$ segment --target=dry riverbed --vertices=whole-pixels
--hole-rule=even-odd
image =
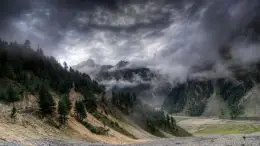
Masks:
[[[239,135],[234,135],[214,136],[194,137],[186,138],[181,138],[169,139],[152,141],[147,143],[139,144],[128,144],[124,146],[177,146],[259,146],[260,144],[260,134],[248,134],[244,135],[238,134]],[[44,140],[39,140],[35,141],[35,145],[40,146],[117,146],[115,145],[108,144],[94,143],[90,143],[82,141],[66,141],[52,140],[42,139]],[[1,143],[0,141],[0,145],[5,145],[12,146],[16,144],[12,143]]]

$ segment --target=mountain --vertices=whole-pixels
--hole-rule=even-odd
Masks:
[[[129,66],[129,62],[128,61],[124,61],[122,60],[118,62],[115,67],[119,69],[126,67],[128,64]]]
[[[95,76],[101,68],[101,65],[94,63],[96,62],[92,59],[88,59],[88,60],[82,62],[74,66],[72,66],[72,68],[81,72],[82,72],[89,74],[93,79]]]
[[[259,75],[260,68],[259,64],[255,63],[250,64],[246,67],[232,62],[231,58],[226,55],[224,60],[230,73],[226,76],[209,76],[202,73],[207,73],[213,69],[214,64],[210,63],[203,66],[195,66],[191,69],[191,73],[186,82],[172,84],[160,74],[146,67],[131,67],[131,62],[123,61],[119,61],[115,66],[107,65],[102,66],[102,70],[100,69],[96,75],[95,78],[98,82],[106,86],[108,90],[119,92],[123,91],[126,92],[135,92],[139,98],[147,103],[163,109],[171,113],[193,116],[200,116],[204,115],[211,116],[224,116],[229,117],[234,109],[241,108],[243,104],[239,104],[244,97],[260,82],[260,73]],[[243,109],[235,116],[242,115],[244,111],[248,111],[248,109]],[[213,105],[217,103],[222,104],[218,106]],[[252,101],[250,99],[247,103]],[[248,103],[244,105],[247,107]]]
[[[158,106],[159,108],[163,100],[170,90],[171,88],[169,84],[169,81],[156,71],[153,70],[144,66],[137,66],[130,62],[121,60],[116,64],[114,66],[110,65],[95,65],[95,73],[90,76],[95,79],[101,84],[105,85],[108,91],[114,91],[118,92],[122,91],[127,92],[133,92],[137,94],[141,99],[145,101],[150,101],[147,103]],[[72,68],[88,73],[89,70],[84,70],[89,67],[88,61],[78,64]]]
[[[75,68],[81,68],[86,66],[91,67],[96,67],[97,65],[94,61],[93,59],[89,59],[86,61],[84,61],[75,66]]]
[[[253,70],[249,70],[234,68],[233,73],[233,77],[231,78],[225,77],[227,78],[203,79],[205,80],[190,79],[186,82],[178,85],[172,88],[171,92],[169,93],[162,106],[162,108],[171,113],[181,113],[186,115],[195,116],[207,115],[212,116],[220,116],[220,112],[232,114],[232,112],[236,112],[233,110],[241,110],[233,116],[237,116],[243,115],[243,112],[248,110],[243,108],[243,104],[240,103],[244,100],[245,96],[254,89],[256,85],[260,83],[259,66]],[[218,106],[223,109],[218,109],[219,112],[214,114],[209,114],[209,113],[214,113],[214,111],[209,111],[212,105],[219,103],[223,104]],[[225,109],[225,103],[228,106]],[[225,115],[227,116],[231,116],[233,115]],[[211,102],[215,101],[215,103]]]
[[[92,74],[93,78],[96,79],[101,82],[104,81],[114,80],[119,81],[124,81],[129,82],[129,84],[133,83],[138,80],[141,81],[146,82],[144,81],[149,81],[154,77],[154,73],[149,69],[144,67],[136,68],[127,67],[130,63],[126,61],[119,61],[115,66],[109,65],[100,65],[95,63],[92,59],[88,59],[87,61],[83,61],[83,62],[77,65],[72,67],[73,68],[86,73]]]

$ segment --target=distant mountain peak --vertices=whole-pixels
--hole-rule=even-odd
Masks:
[[[95,67],[96,65],[95,61],[94,60],[90,58],[89,60],[88,58],[88,60],[84,62],[84,65],[90,66],[91,67]]]
[[[116,64],[117,69],[118,68],[122,68],[126,67],[129,63],[130,62],[122,60],[120,61]]]
[[[89,67],[93,67],[93,68],[97,66],[97,65],[94,60],[90,58],[91,59],[85,60],[87,61],[82,61],[82,62],[74,66],[74,68],[78,69],[83,67],[87,67],[85,66]]]

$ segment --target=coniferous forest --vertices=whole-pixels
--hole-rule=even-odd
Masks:
[[[96,81],[92,80],[87,74],[78,72],[67,66],[65,61],[62,67],[54,57],[49,57],[45,56],[43,51],[40,47],[36,51],[31,48],[30,41],[26,40],[23,44],[19,44],[15,42],[7,42],[0,39],[0,78],[7,78],[16,81],[23,86],[23,91],[26,91],[35,94],[39,92],[42,86],[45,88],[54,90],[62,94],[68,92],[70,88],[74,87],[76,91],[84,92],[83,91],[88,89],[88,92],[99,93],[103,92],[104,87],[99,85]]]

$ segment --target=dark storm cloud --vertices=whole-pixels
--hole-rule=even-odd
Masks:
[[[1,12],[0,17],[0,26],[1,37],[10,40],[16,40],[21,42],[26,39],[30,39],[34,46],[40,45],[47,54],[53,55],[60,61],[66,61],[72,65],[91,58],[102,64],[106,63],[113,64],[121,60],[127,60],[149,66],[173,77],[177,77],[182,76],[184,79],[190,72],[191,68],[198,66],[202,69],[204,65],[214,64],[212,68],[222,71],[225,69],[218,51],[221,46],[227,44],[231,47],[232,54],[236,59],[250,62],[250,54],[256,51],[258,44],[253,44],[249,41],[238,41],[238,36],[242,36],[242,38],[248,38],[248,31],[258,27],[255,22],[259,16],[259,4],[258,0],[156,0],[46,0],[2,0],[0,3]],[[255,55],[253,61],[259,57]],[[244,56],[240,54],[248,54]]]
[[[39,0],[27,0],[23,1],[15,0],[4,0],[0,2],[2,7],[1,20],[0,24],[2,24],[1,31],[1,36],[10,40],[16,40],[21,41],[20,38],[29,39],[43,47],[52,49],[56,47],[56,45],[66,37],[65,35],[70,31],[80,32],[80,35],[85,35],[92,31],[93,29],[109,31],[121,31],[134,32],[140,28],[156,28],[167,27],[169,24],[169,11],[162,12],[160,8],[155,5],[151,5],[151,9],[148,7],[144,7],[147,1],[113,0],[45,0],[47,1]],[[162,6],[168,1],[164,0],[158,5]],[[138,5],[129,8],[130,4]]]
[[[10,18],[15,18],[20,17],[21,14],[26,13],[30,8],[31,10],[31,4],[29,0],[22,0],[24,1],[18,0],[2,0],[0,6],[0,26],[3,27],[5,27],[2,25],[5,25],[9,20],[10,22]]]
[[[123,29],[134,30],[140,27],[147,27],[149,28],[154,26],[158,27],[169,24],[169,18],[170,12],[168,11],[162,12],[162,7],[167,4],[172,6],[174,3],[174,7],[183,7],[183,2],[179,0],[174,1],[164,0],[154,3],[159,5],[153,5],[153,10],[146,10],[149,12],[149,16],[145,11],[141,15],[131,11],[135,11],[134,8],[129,10],[129,11],[125,11],[130,4],[143,5],[137,8],[140,9],[144,8],[146,3],[151,2],[148,0],[139,1],[137,0],[44,0],[22,0],[24,1],[16,0],[3,0],[0,7],[2,12],[0,13],[1,23],[12,21],[9,19],[26,19],[23,17],[30,17],[27,19],[32,19],[37,18],[42,20],[49,25],[47,28],[52,27],[65,30],[70,28],[82,30],[87,30],[92,27],[97,28],[109,30],[119,30]],[[116,17],[109,20],[104,20],[111,15],[115,15],[122,15],[122,17],[131,16],[132,19],[137,19],[133,22],[128,24],[116,24],[110,23],[116,20]],[[147,19],[145,23],[143,19]],[[101,16],[99,15],[108,15],[106,16]],[[53,32],[52,29],[49,31]],[[37,28],[44,29],[39,27]],[[96,13],[100,12],[100,14]]]

